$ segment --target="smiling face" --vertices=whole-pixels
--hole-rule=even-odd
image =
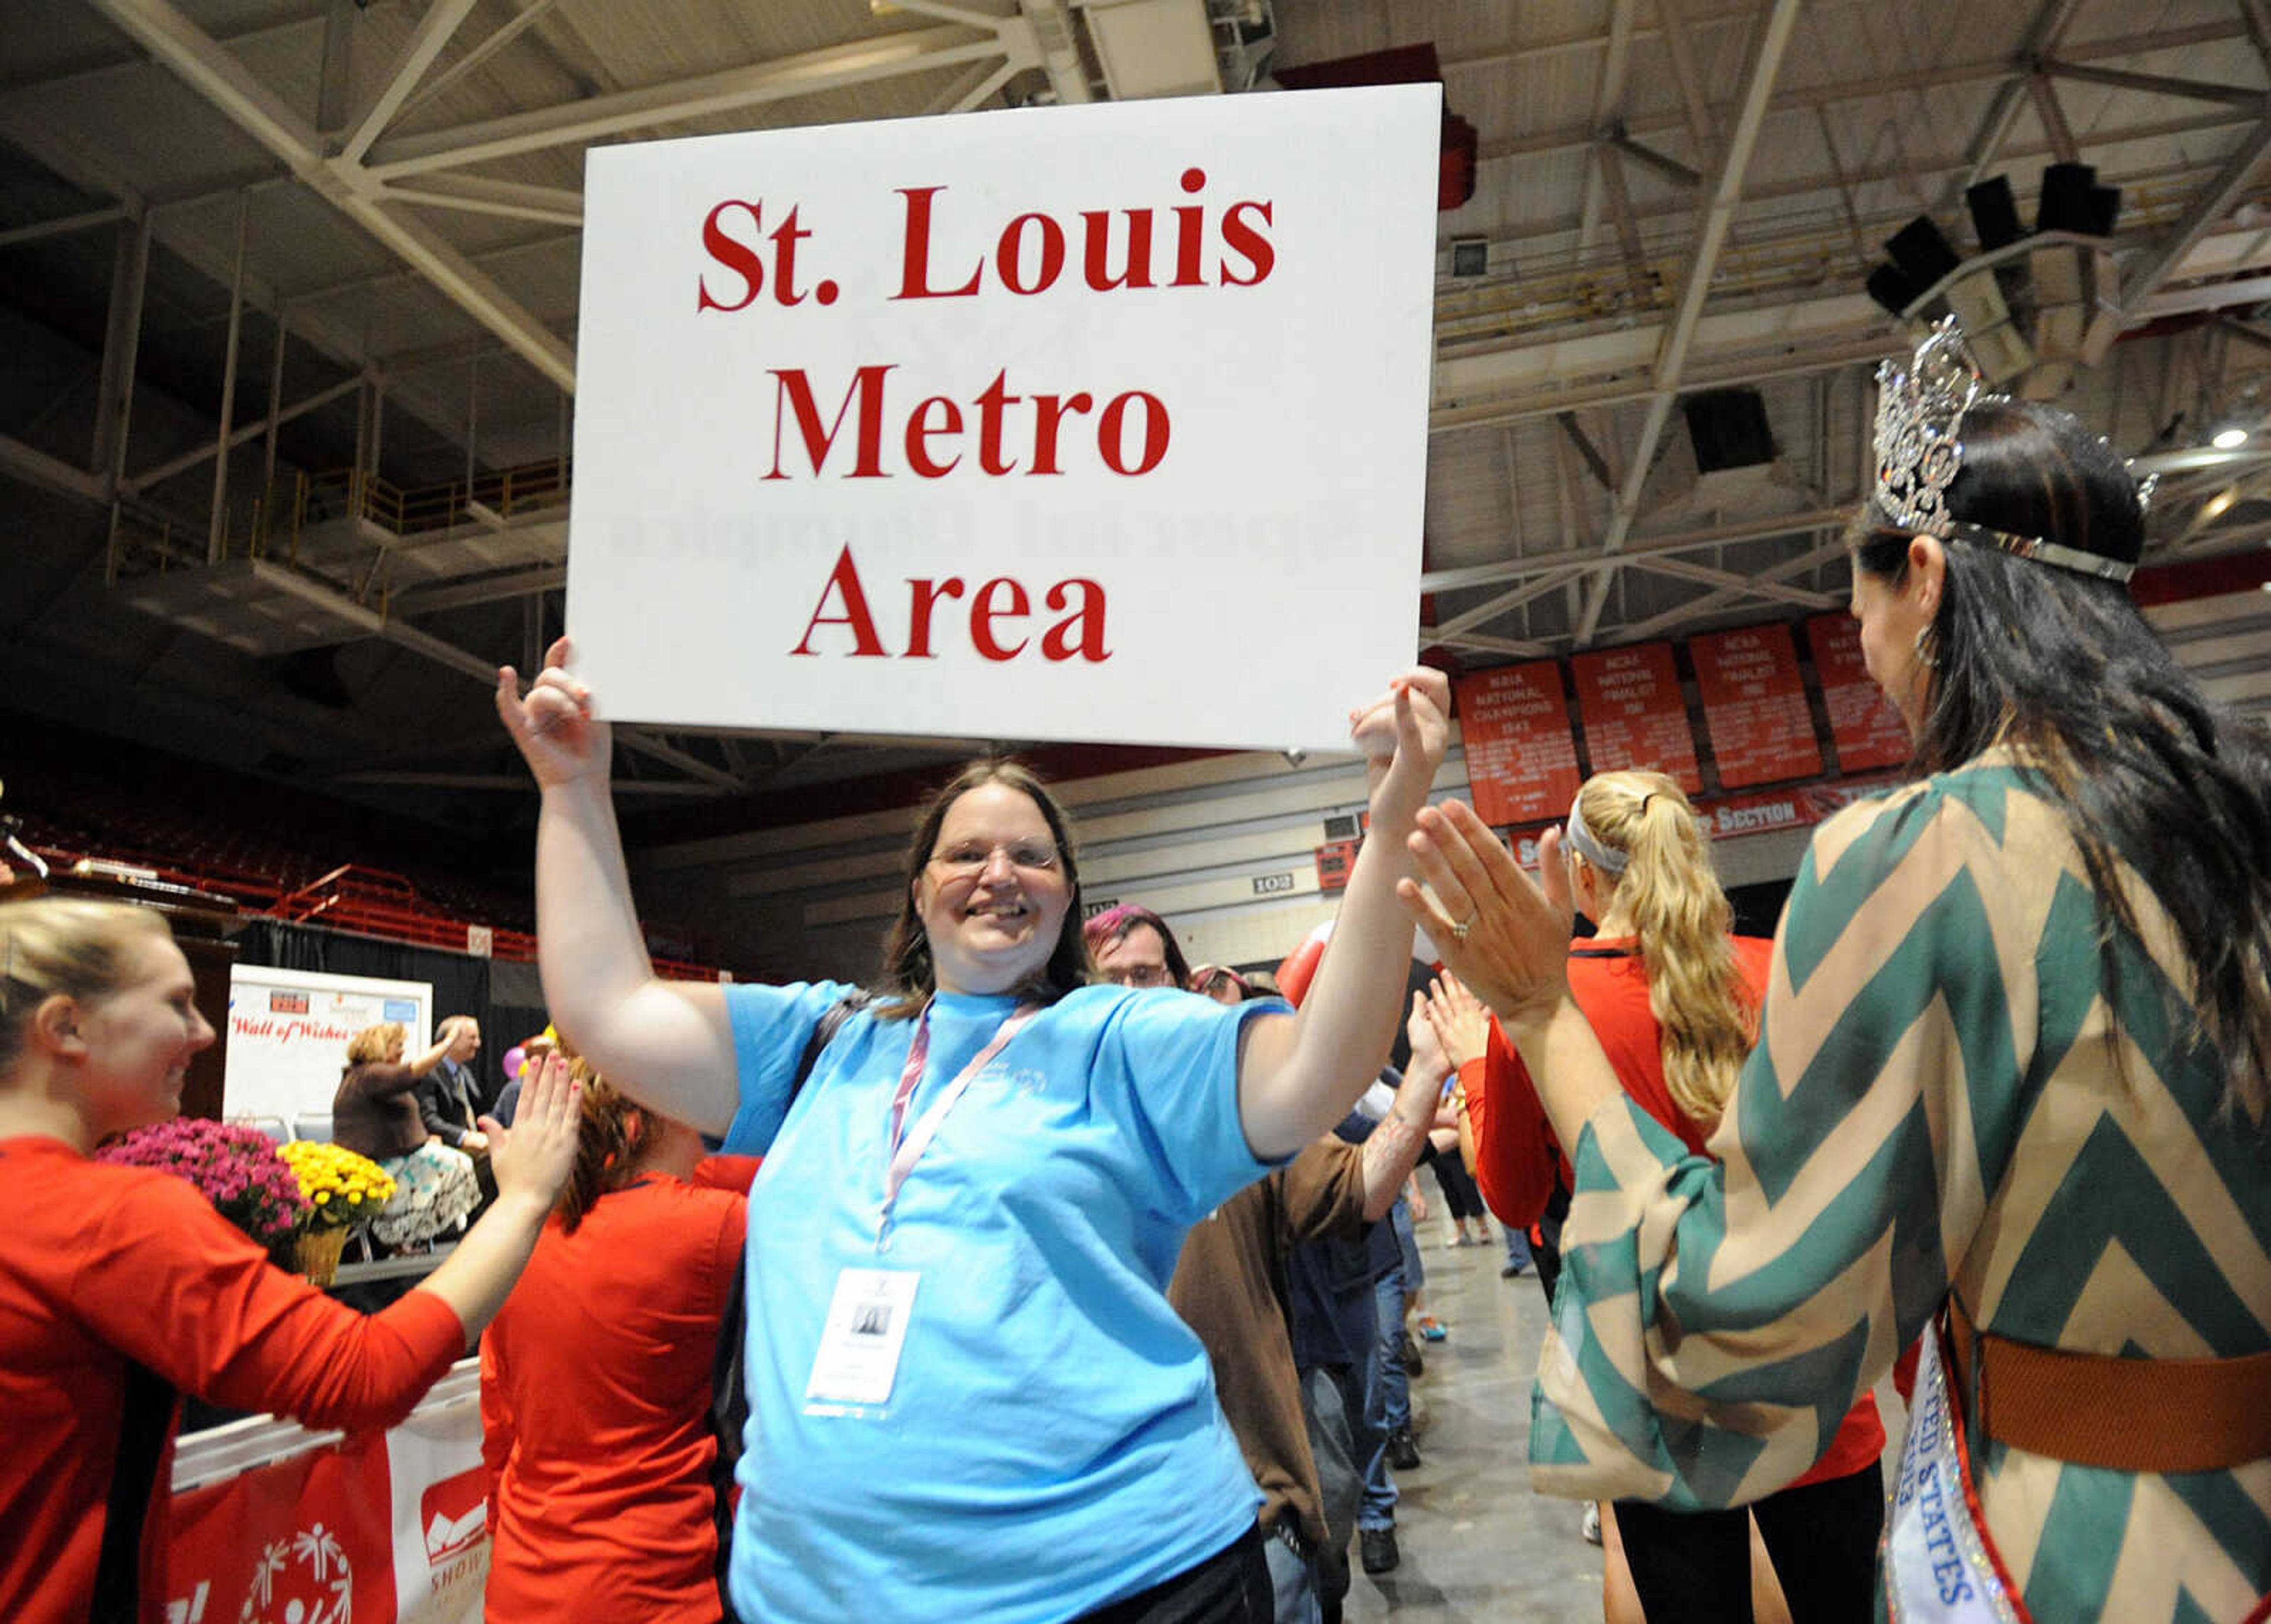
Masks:
[[[216,1034],[194,1005],[194,980],[186,959],[170,939],[151,936],[134,942],[118,988],[82,1003],[76,1032],[84,1043],[85,1113],[96,1139],[177,1115],[185,1072],[194,1054],[214,1042]]]
[[[480,1051],[481,1039],[478,1023],[468,1018],[460,1020],[453,1030],[451,1044],[446,1056],[450,1061],[461,1065],[470,1062]]]
[[[929,945],[939,990],[978,995],[1006,992],[1043,970],[1057,946],[1069,905],[1070,888],[1054,836],[1039,806],[1027,794],[1004,783],[988,782],[962,793],[947,809],[927,861],[914,883],[913,904]]]

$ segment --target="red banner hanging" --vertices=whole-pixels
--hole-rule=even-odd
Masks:
[[[1670,643],[1657,643],[1579,654],[1571,659],[1588,758],[1594,772],[1638,768],[1665,772],[1693,797],[1703,789],[1691,723]]]
[[[1458,682],[1456,697],[1471,800],[1479,816],[1493,825],[1530,823],[1563,815],[1581,782],[1567,697],[1557,661],[1543,660],[1487,670]]]
[[[1772,623],[1690,638],[1688,642],[1722,789],[1818,775],[1823,766],[1788,626]]]
[[[1904,763],[1910,755],[1910,738],[1898,711],[1868,675],[1859,642],[1858,623],[1847,615],[1828,614],[1809,618],[1805,626],[1841,769],[1848,773]]]
[[[168,1619],[215,1624],[249,1620],[255,1624],[333,1624],[396,1619],[397,1604],[387,1452],[383,1434],[366,1433],[175,1496],[171,1508],[166,1594]]]

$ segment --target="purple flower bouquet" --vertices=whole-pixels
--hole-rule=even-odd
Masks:
[[[247,1126],[186,1117],[132,1130],[96,1151],[94,1158],[109,1163],[160,1169],[187,1178],[207,1197],[220,1214],[261,1245],[274,1249],[288,1241],[302,1226],[309,1211],[294,1172],[265,1133]]]

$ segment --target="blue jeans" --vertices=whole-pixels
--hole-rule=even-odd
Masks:
[[[1409,1379],[1400,1359],[1400,1345],[1404,1331],[1405,1272],[1401,1263],[1375,1280],[1374,1292],[1380,1330],[1366,1372],[1365,1419],[1367,1425],[1359,1438],[1360,1455],[1365,1463],[1363,1495],[1357,1521],[1359,1530],[1392,1529],[1398,1494],[1386,1459],[1388,1438],[1392,1432],[1410,1426]],[[1412,1246],[1411,1223],[1405,1202],[1400,1196],[1389,1217],[1405,1248]]]
[[[1515,1225],[1501,1224],[1508,1266],[1518,1270],[1526,1270],[1531,1266],[1533,1260],[1526,1231]]]

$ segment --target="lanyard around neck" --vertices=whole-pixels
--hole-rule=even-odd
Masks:
[[[1039,1009],[1038,1005],[1022,1003],[999,1025],[991,1039],[973,1056],[910,1129],[906,1120],[912,1096],[925,1069],[928,1055],[930,1005],[925,1005],[898,1084],[888,1107],[883,1192],[876,1233],[880,1248],[888,1230],[897,1196],[949,1114],[986,1065],[996,1056]]]

